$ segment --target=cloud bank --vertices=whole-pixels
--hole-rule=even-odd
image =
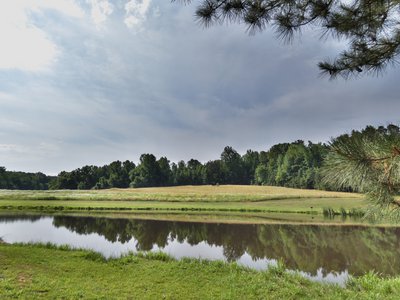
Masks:
[[[268,30],[255,36],[248,36],[241,25],[218,26],[203,30],[193,19],[193,7],[157,0],[87,0],[17,1],[0,3],[0,35],[3,41],[0,53],[0,164],[11,170],[40,171],[52,174],[90,164],[100,165],[119,159],[137,160],[142,153],[153,153],[158,156],[166,156],[172,160],[196,158],[205,161],[217,158],[225,145],[230,145],[242,153],[248,149],[264,150],[279,142],[287,142],[299,139],[325,142],[335,135],[369,125],[385,125],[390,122],[397,123],[400,106],[397,94],[399,70],[390,68],[383,77],[372,77],[349,81],[338,80],[332,82],[320,77],[316,66],[319,61],[337,54],[344,46],[335,41],[322,42],[311,32],[305,32],[300,40],[285,46]]]

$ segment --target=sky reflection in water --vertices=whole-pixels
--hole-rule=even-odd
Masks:
[[[60,216],[50,217],[0,216],[0,235],[6,243],[25,242],[49,242],[59,245],[67,244],[74,247],[94,250],[108,257],[116,257],[129,252],[144,251],[162,251],[176,258],[189,257],[216,260],[235,261],[242,265],[261,270],[276,264],[277,260],[282,260],[289,270],[298,270],[305,276],[314,280],[332,282],[343,284],[349,275],[360,275],[371,270],[387,275],[395,275],[400,268],[400,228],[383,228],[363,226],[322,226],[275,224],[218,224],[107,218]]]

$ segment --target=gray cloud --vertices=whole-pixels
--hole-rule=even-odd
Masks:
[[[133,30],[124,23],[126,1],[113,1],[113,10],[101,24],[101,29],[90,20],[90,6],[82,2],[82,8],[86,10],[87,17],[77,20],[51,12],[33,15],[34,24],[46,32],[48,39],[55,43],[60,52],[58,60],[47,73],[28,73],[21,71],[0,71],[0,163],[9,169],[55,173],[89,164],[105,164],[117,159],[137,160],[141,153],[153,153],[158,156],[165,155],[172,160],[197,158],[203,161],[217,158],[225,145],[231,145],[241,153],[250,148],[257,150],[268,149],[272,144],[300,139],[325,142],[331,137],[355,128],[359,129],[369,124],[378,125],[398,122],[397,113],[400,103],[397,99],[398,70],[392,68],[382,77],[331,81],[319,78],[316,62],[339,52],[342,44],[332,41],[321,42],[315,33],[307,32],[291,45],[283,45],[271,31],[249,37],[242,26],[217,26],[204,30],[194,22],[192,7],[152,0],[140,24],[141,30]]]

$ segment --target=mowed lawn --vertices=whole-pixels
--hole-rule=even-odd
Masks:
[[[40,209],[44,210],[53,208],[75,210],[73,209],[140,210],[170,210],[183,211],[187,210],[222,211],[237,211],[280,212],[322,213],[323,208],[328,207],[338,210],[342,208],[347,210],[363,208],[366,204],[362,195],[354,193],[332,192],[315,190],[295,189],[281,187],[224,185],[222,186],[188,186],[128,189],[84,190],[29,191],[0,190],[0,209]]]

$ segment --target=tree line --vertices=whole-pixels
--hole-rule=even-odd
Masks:
[[[284,143],[273,146],[269,151],[259,151],[248,150],[244,155],[240,155],[236,150],[229,146],[224,148],[219,159],[213,160],[203,163],[195,159],[191,159],[186,162],[182,160],[176,163],[169,161],[167,157],[156,158],[153,154],[142,154],[137,165],[130,161],[115,161],[108,165],[100,166],[85,166],[69,172],[61,172],[56,179],[51,181],[49,185],[49,189],[91,189],[153,187],[168,186],[193,185],[243,184],[274,185],[302,188],[315,188],[321,185],[318,175],[324,158],[329,148],[322,144],[305,143],[301,140],[291,143]]]
[[[6,171],[4,167],[0,167],[0,189],[91,189],[151,187],[189,185],[216,185],[220,184],[267,185],[290,187],[295,188],[322,189],[351,191],[351,185],[331,185],[323,180],[324,162],[331,152],[332,147],[335,147],[335,141],[356,138],[361,139],[390,132],[399,132],[399,127],[391,124],[386,127],[376,127],[368,126],[359,132],[354,130],[349,134],[344,134],[334,139],[331,144],[313,143],[300,140],[290,143],[281,143],[273,146],[267,151],[258,151],[248,150],[243,156],[230,146],[224,148],[219,158],[203,163],[193,158],[188,161],[170,162],[167,157],[156,158],[153,154],[142,154],[137,165],[131,161],[115,161],[105,166],[84,166],[69,172],[63,171],[56,176],[47,176],[42,173],[30,173]]]
[[[32,190],[45,190],[49,189],[49,185],[52,180],[55,180],[55,176],[48,176],[40,172],[36,173],[31,173],[11,171],[7,171],[5,167],[0,167],[0,189],[9,189]]]

